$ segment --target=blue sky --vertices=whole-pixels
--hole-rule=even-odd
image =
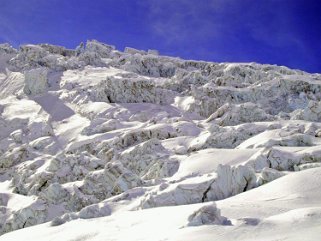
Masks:
[[[305,70],[309,72],[321,72],[321,0],[316,0],[0,0],[0,42],[9,42],[15,47],[25,43],[49,43],[61,45],[74,49],[80,42],[89,39],[94,39],[114,45],[121,50],[126,46],[142,49],[158,49],[161,54],[175,56],[190,59],[205,60],[219,62],[253,62],[277,64]]]

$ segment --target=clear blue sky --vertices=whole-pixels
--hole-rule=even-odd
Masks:
[[[321,72],[321,0],[316,0],[0,0],[0,42],[8,42],[15,46],[26,43],[50,43],[73,48],[86,39],[94,39],[114,45],[121,50],[126,46],[142,49],[158,49],[162,54],[191,59],[214,61],[273,63],[301,69],[311,72]]]

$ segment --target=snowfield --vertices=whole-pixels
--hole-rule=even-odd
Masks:
[[[16,50],[7,44],[0,44],[0,241],[23,241],[62,240],[66,241],[139,240],[215,240],[274,241],[278,240],[319,241],[321,234],[321,76],[280,66],[251,63],[217,63],[187,60],[159,55],[155,50],[144,51],[126,47],[123,53],[108,45],[93,40],[80,45],[74,50],[47,44],[25,45]]]

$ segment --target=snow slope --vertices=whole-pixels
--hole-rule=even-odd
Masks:
[[[301,240],[319,240],[321,233],[321,90],[321,75],[307,73],[278,66],[252,63],[214,63],[186,60],[158,55],[157,51],[144,51],[127,48],[122,53],[111,46],[93,40],[72,50],[46,44],[22,46],[17,50],[4,43],[0,47],[0,240],[68,240]]]

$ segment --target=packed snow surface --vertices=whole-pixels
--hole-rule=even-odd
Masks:
[[[93,40],[79,46],[74,50],[48,44],[24,45],[17,50],[6,44],[0,44],[0,241],[75,240],[242,240],[295,240],[302,241],[321,240],[321,76],[279,66],[250,63],[217,63],[187,60],[159,55],[156,50],[142,51],[127,47],[122,53],[111,46]]]

